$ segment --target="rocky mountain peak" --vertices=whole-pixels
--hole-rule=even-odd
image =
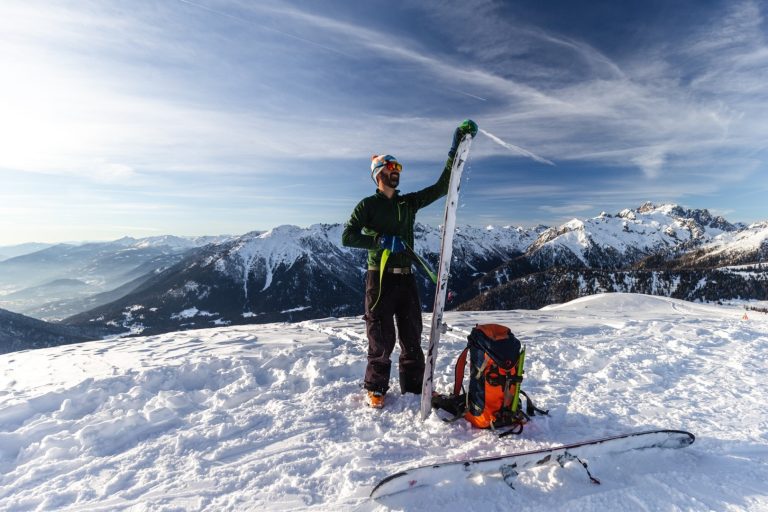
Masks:
[[[638,208],[637,207],[637,212],[640,213],[649,213],[651,212],[660,209],[655,204],[649,201],[647,201]],[[678,205],[668,205],[674,208]]]

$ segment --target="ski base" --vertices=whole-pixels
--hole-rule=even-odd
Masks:
[[[501,472],[505,480],[511,487],[514,476],[520,471],[529,468],[549,464],[562,464],[570,460],[578,460],[586,467],[580,458],[651,448],[663,448],[674,449],[689,446],[695,441],[695,436],[689,432],[678,430],[650,430],[585,441],[543,449],[492,457],[445,462],[408,469],[386,477],[377,484],[371,492],[370,497],[374,499],[419,487],[436,484],[446,480],[469,476],[479,473]]]

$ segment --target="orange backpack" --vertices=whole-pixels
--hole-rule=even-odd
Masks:
[[[453,392],[449,395],[435,395],[432,401],[433,407],[445,410],[455,416],[447,421],[454,421],[462,417],[478,428],[487,428],[512,427],[501,435],[517,434],[521,433],[524,425],[534,413],[545,414],[549,412],[537,408],[527,394],[520,389],[523,378],[523,369],[525,357],[525,348],[507,327],[496,324],[477,324],[468,336],[468,344],[458,358],[455,369],[455,378]],[[470,365],[468,390],[464,392],[463,383],[468,354]],[[522,410],[520,397],[521,393],[526,399],[526,411]]]

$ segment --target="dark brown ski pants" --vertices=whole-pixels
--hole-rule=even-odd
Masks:
[[[399,370],[401,393],[421,393],[425,362],[424,356],[421,346],[422,321],[420,299],[413,274],[395,274],[384,272],[381,295],[379,297],[379,271],[368,270],[366,278],[365,311],[366,330],[368,339],[368,362],[365,375],[364,387],[369,390],[387,392],[389,385],[391,362],[390,358],[398,336],[401,352],[399,358]]]

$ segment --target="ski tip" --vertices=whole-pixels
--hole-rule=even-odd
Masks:
[[[680,435],[678,438],[682,447],[690,445],[694,443],[696,438],[694,434],[686,431],[679,430],[677,431],[671,431]]]
[[[647,433],[662,433],[667,435],[666,439],[665,439],[654,446],[665,448],[681,448],[686,447],[694,443],[695,439],[695,435],[690,432],[681,430],[671,430],[663,429],[665,430],[651,431]]]
[[[395,493],[406,489],[396,489],[387,491],[387,484],[403,476],[407,475],[407,472],[403,471],[390,475],[386,477],[376,484],[372,490],[369,496],[371,499],[375,499]],[[412,487],[413,485],[408,486]]]

